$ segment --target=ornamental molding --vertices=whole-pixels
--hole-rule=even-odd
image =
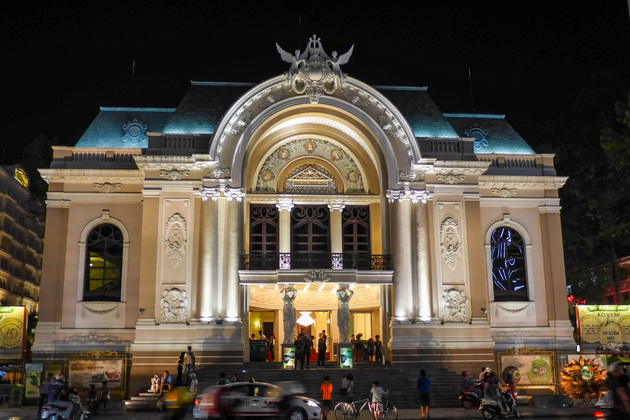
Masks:
[[[286,197],[276,194],[247,193],[247,201],[249,202],[261,204],[277,204],[284,201],[285,199],[296,204],[306,204],[317,203],[321,204],[323,200],[328,200],[330,196],[303,194],[296,194]],[[380,199],[378,195],[335,195],[335,201],[330,203],[342,202],[347,205],[356,204],[366,204],[379,203]]]
[[[429,200],[433,198],[429,192],[425,190],[420,190],[412,189],[406,186],[401,189],[390,189],[386,191],[386,197],[390,203],[392,203],[397,200],[397,201],[402,202],[408,200],[415,204],[415,203],[422,202],[424,205]]]
[[[511,314],[516,314],[521,312],[525,310],[529,307],[529,302],[528,302],[524,304],[513,304],[509,305],[503,304],[495,304],[497,308],[502,310]]]
[[[399,174],[399,181],[404,182],[413,182],[424,181],[425,174],[425,170],[420,170],[418,171],[400,171]]]
[[[304,281],[308,282],[319,283],[325,283],[329,281],[330,281],[330,277],[326,271],[318,269],[314,269],[307,273],[305,277],[304,276]]]
[[[161,315],[161,323],[187,323],[188,301],[185,291],[178,288],[172,288],[162,290],[162,296],[160,301]]]
[[[70,336],[64,337],[64,342],[69,343],[80,343],[84,344],[91,343],[99,344],[110,343],[121,343],[123,340],[118,336],[110,334],[100,334],[94,331],[91,331],[87,334],[75,334]]]
[[[124,183],[139,182],[143,181],[143,174],[137,170],[127,170],[75,169],[40,169],[40,173],[43,179],[49,183],[52,181],[87,181],[92,183],[100,178],[103,178],[112,183],[120,182]]]
[[[204,178],[223,179],[229,179],[231,176],[231,169],[228,167],[216,167],[214,168],[206,168],[204,172]]]
[[[186,252],[187,240],[187,220],[179,213],[174,213],[167,221],[165,227],[165,234],[166,238],[165,243],[165,253],[169,259],[173,267],[177,268],[183,257]]]
[[[443,183],[450,184],[450,185],[462,183],[465,179],[465,175],[463,174],[457,174],[452,172],[449,172],[445,173],[438,173],[437,175],[437,179],[443,182]]]
[[[469,313],[469,301],[464,291],[453,288],[443,292],[442,297],[442,321],[446,323],[468,323],[470,318]]]
[[[492,194],[503,198],[509,198],[515,196],[518,192],[517,188],[511,188],[504,187],[500,188],[492,188],[491,190]]]
[[[98,316],[102,316],[110,313],[116,310],[115,317],[119,318],[120,313],[119,308],[120,307],[119,303],[115,303],[112,307],[110,303],[90,303],[84,302],[82,305],[82,318],[85,318],[86,314],[86,311],[93,314]]]
[[[198,190],[201,196],[203,201],[207,201],[209,198],[216,202],[220,198],[224,198],[228,201],[236,200],[238,202],[242,201],[246,194],[245,189],[241,188],[232,188],[228,186],[218,186],[216,187],[203,187]]]
[[[568,179],[568,177],[556,177],[534,176],[481,176],[479,180],[479,187],[497,188],[501,188],[505,187],[510,188],[537,188],[558,189],[562,187]]]
[[[184,156],[162,155],[134,155],[134,159],[136,164],[152,168],[167,168],[164,165],[170,166],[179,164],[182,165],[195,165],[196,169],[200,164],[195,156]]]
[[[453,271],[457,265],[461,254],[462,239],[459,224],[451,217],[447,217],[442,223],[440,229],[440,244],[442,251],[442,256],[445,262],[449,267]]]
[[[93,184],[93,188],[99,192],[104,193],[111,193],[115,191],[120,190],[122,187],[122,183],[114,183],[107,182],[103,183],[95,183]]]
[[[160,177],[173,181],[180,180],[186,178],[190,175],[190,170],[185,169],[185,170],[173,168],[169,169],[163,169],[159,171]]]

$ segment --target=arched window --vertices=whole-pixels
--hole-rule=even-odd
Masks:
[[[115,225],[108,223],[98,225],[90,231],[86,241],[84,290],[83,301],[121,301],[121,293],[124,243],[122,231]]]
[[[500,226],[492,232],[491,238],[491,259],[494,301],[524,301],[528,300],[527,280],[525,250],[525,245],[522,237],[517,230],[507,226]]]

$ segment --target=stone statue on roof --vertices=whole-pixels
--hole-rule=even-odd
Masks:
[[[306,94],[309,96],[311,103],[318,103],[320,96],[324,94],[331,94],[338,88],[343,92],[344,76],[340,67],[348,62],[353,51],[353,46],[345,53],[338,57],[336,50],[331,58],[323,49],[320,38],[314,35],[309,40],[305,50],[302,54],[298,49],[293,55],[285,51],[276,43],[276,47],[283,61],[291,64],[288,74],[288,80],[292,90],[299,94]]]

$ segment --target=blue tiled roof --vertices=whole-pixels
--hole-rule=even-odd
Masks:
[[[475,154],[535,154],[534,150],[524,140],[505,119],[505,115],[481,114],[469,114],[462,113],[458,114],[443,114],[460,137],[473,137],[473,133],[481,133],[485,141],[475,142]]]
[[[171,108],[129,108],[101,107],[99,113],[77,143],[75,147],[100,147],[123,148],[146,148],[148,144],[147,132],[161,132],[175,110]]]

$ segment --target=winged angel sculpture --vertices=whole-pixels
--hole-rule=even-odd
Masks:
[[[344,80],[344,75],[341,70],[341,66],[348,62],[352,54],[354,45],[345,53],[339,56],[334,50],[331,57],[324,51],[320,39],[314,34],[309,40],[305,51],[301,53],[298,49],[293,55],[284,50],[276,43],[277,49],[283,61],[291,64],[288,74],[288,77],[292,90],[299,94],[308,94],[312,103],[317,103],[322,93],[331,94],[338,88],[343,92]]]

